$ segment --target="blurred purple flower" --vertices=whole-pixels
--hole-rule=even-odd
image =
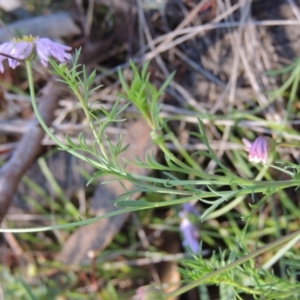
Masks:
[[[192,224],[190,220],[188,218],[184,217],[181,222],[180,227],[180,229],[182,233],[184,238],[183,243],[184,246],[190,247],[190,248],[194,254],[198,254],[200,249],[199,244],[198,238],[199,238],[198,228]]]
[[[261,162],[265,165],[268,161],[268,156],[270,149],[270,141],[268,138],[260,136],[252,143],[246,139],[244,137],[242,140],[246,146],[246,151],[250,152],[248,158],[250,162],[258,163]]]
[[[193,253],[198,254],[200,249],[199,244],[198,238],[199,238],[198,228],[189,220],[188,215],[191,214],[198,216],[200,216],[200,214],[198,210],[197,210],[195,206],[188,202],[187,202],[183,204],[183,209],[179,214],[179,215],[182,219],[181,220],[180,229],[183,235],[184,240],[183,241],[183,245],[186,246],[190,247]]]
[[[196,214],[194,215],[198,216],[201,214],[199,212],[194,205],[193,205],[188,202],[187,202],[183,204],[183,210],[184,208],[183,212],[186,213]]]
[[[4,72],[3,60],[7,59],[10,67],[14,69],[19,65],[21,61],[25,60],[37,53],[40,59],[42,64],[46,67],[49,61],[49,57],[52,57],[56,59],[60,62],[64,62],[71,58],[71,54],[66,52],[71,50],[73,48],[66,46],[53,42],[47,38],[36,38],[29,36],[22,39],[14,39],[1,45],[0,46],[0,72]]]

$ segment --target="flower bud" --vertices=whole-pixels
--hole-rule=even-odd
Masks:
[[[242,140],[246,146],[246,151],[250,152],[248,158],[250,162],[258,163],[261,162],[265,165],[267,163],[269,158],[269,153],[274,150],[273,149],[274,144],[270,138],[266,137],[260,136],[252,143],[246,139],[242,139]]]

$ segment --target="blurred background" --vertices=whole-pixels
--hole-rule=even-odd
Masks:
[[[175,77],[162,98],[162,117],[169,121],[167,134],[174,136],[167,141],[168,148],[181,159],[185,159],[180,147],[189,153],[207,149],[198,138],[189,135],[189,131],[197,131],[197,116],[205,123],[211,147],[227,166],[242,177],[253,178],[263,167],[249,165],[241,140],[245,135],[250,139],[263,134],[277,139],[279,126],[288,114],[288,122],[282,138],[294,143],[299,143],[299,112],[298,89],[292,103],[287,106],[291,88],[279,90],[288,77],[288,70],[280,74],[272,72],[293,64],[300,54],[300,1],[288,0],[72,0],[0,0],[0,43],[25,35],[46,37],[75,49],[81,49],[80,61],[89,71],[96,70],[95,85],[104,85],[92,94],[90,101],[94,108],[102,106],[109,110],[122,90],[117,72],[120,67],[129,82],[132,78],[129,58],[140,67],[148,60],[152,83],[159,88],[174,70]],[[14,233],[0,233],[0,299],[133,299],[136,288],[155,282],[167,292],[177,289],[184,277],[178,268],[193,254],[181,244],[183,239],[180,229],[180,207],[151,209],[101,220],[83,227],[41,232]],[[49,226],[83,220],[116,210],[113,201],[125,191],[116,181],[102,186],[103,177],[86,186],[95,170],[69,154],[58,150],[37,124],[31,105],[25,67],[22,65],[14,70],[7,67],[0,77],[0,209],[1,227],[20,228]],[[76,140],[80,132],[86,133],[88,143],[92,144],[93,140],[84,115],[71,91],[56,80],[50,70],[44,68],[37,59],[33,64],[35,85],[41,114],[51,125],[56,135],[63,140],[67,134]],[[299,227],[299,205],[298,192],[293,189],[274,196],[253,218],[245,242],[249,248],[269,242],[283,234]],[[236,237],[244,227],[240,217],[247,216],[251,196],[226,214],[209,219],[203,223],[196,222],[205,257],[210,257],[215,249],[236,249]],[[123,114],[128,121],[108,129],[107,133],[112,140],[121,133],[130,147],[123,155],[124,159],[133,160],[135,156],[143,158],[148,150],[155,151],[158,160],[163,162],[164,158],[152,142],[149,128],[134,107],[129,106]],[[226,299],[217,287],[208,287],[204,292],[197,289],[173,299]],[[278,148],[279,158],[299,163],[299,151],[296,147]],[[142,194],[136,192],[135,199],[157,202],[173,199],[171,195]],[[209,173],[214,173],[217,167],[215,162],[201,155],[196,162]],[[262,174],[261,180],[284,180],[288,175],[271,170]],[[143,175],[150,175],[149,171],[132,166],[130,171]],[[208,206],[203,203],[197,207],[200,213]],[[153,176],[164,178],[163,174],[157,171]],[[281,267],[278,263],[274,269],[278,273]],[[127,190],[135,188],[128,184]],[[121,105],[127,102],[121,98]]]

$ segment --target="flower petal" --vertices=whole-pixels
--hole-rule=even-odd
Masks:
[[[183,244],[186,246],[190,247],[193,252],[193,253],[198,254],[199,252],[200,246],[199,248],[198,233],[198,229],[191,223],[189,219],[185,218],[183,218],[180,225],[180,228],[183,234],[184,238]]]
[[[250,149],[252,144],[248,139],[244,138],[242,140],[246,147],[246,151],[249,151]]]
[[[36,45],[38,56],[40,57],[41,61],[44,66],[47,66],[50,57],[56,58],[59,62],[64,62],[71,58],[71,54],[65,51],[69,51],[73,48],[66,46],[62,45],[51,41],[50,39],[46,38],[41,38],[36,41]]]
[[[269,139],[264,137],[260,136],[252,143],[250,142],[246,139],[242,139],[245,145],[246,145],[246,149],[249,153],[249,154],[248,158],[250,162],[258,163],[261,162],[265,165],[268,161],[269,149],[270,151]]]

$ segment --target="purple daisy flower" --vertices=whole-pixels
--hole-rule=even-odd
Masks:
[[[49,61],[49,57],[52,57],[56,59],[60,62],[64,62],[71,58],[71,54],[66,52],[71,50],[73,48],[66,46],[62,45],[54,42],[47,38],[36,38],[29,36],[22,39],[15,39],[9,42],[0,45],[0,72],[4,72],[3,60],[7,59],[10,67],[14,69],[20,64],[20,62],[25,60],[36,53],[39,57],[42,63],[46,68]]]
[[[242,140],[246,146],[246,151],[250,152],[248,158],[250,162],[258,163],[261,162],[265,165],[268,161],[268,156],[270,149],[270,143],[269,139],[264,137],[260,136],[252,143],[246,139],[242,139]]]

